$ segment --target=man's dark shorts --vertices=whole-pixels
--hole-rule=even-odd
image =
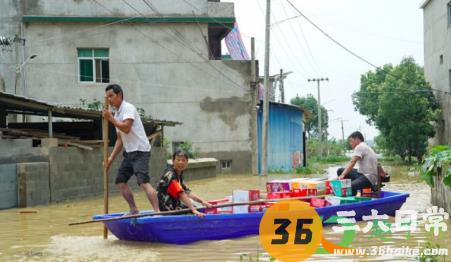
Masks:
[[[138,186],[144,183],[149,183],[150,179],[148,174],[149,172],[149,168],[150,152],[135,151],[127,153],[125,150],[123,153],[123,160],[120,167],[119,166],[118,174],[115,181],[116,184],[123,183],[127,183],[130,178],[136,174]]]

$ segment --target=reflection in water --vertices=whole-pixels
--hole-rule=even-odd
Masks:
[[[260,245],[258,236],[247,237],[238,239],[217,241],[202,241],[187,245],[170,245],[154,243],[144,243],[120,241],[110,234],[108,240],[102,240],[102,227],[99,223],[79,226],[67,226],[71,222],[87,220],[94,214],[102,213],[103,203],[102,197],[95,198],[80,200],[32,208],[37,213],[20,213],[20,209],[0,210],[0,261],[239,261],[241,256],[244,261],[250,261],[249,256],[255,258],[258,253],[261,258],[264,252]],[[216,178],[189,182],[190,187],[205,199],[215,199],[230,195],[233,189],[241,189],[258,188],[264,191],[266,180],[271,179],[293,178],[291,175],[278,175],[264,178],[248,175],[221,175]],[[451,245],[445,241],[450,237],[449,231],[441,234],[439,239],[434,239],[425,229],[422,223],[416,232],[408,236],[404,231],[387,235],[376,235],[357,233],[356,237],[351,246],[370,249],[374,246],[389,245],[393,247],[408,246],[412,248],[419,246],[423,249],[428,242],[438,243],[440,247],[451,249]],[[423,212],[430,206],[430,188],[416,178],[403,174],[395,168],[390,170],[392,181],[384,190],[408,192],[412,194],[402,209]],[[378,256],[358,257],[326,255],[314,255],[310,260],[320,261],[349,259],[346,261],[404,261],[417,259],[382,255]],[[125,202],[119,195],[115,194],[110,198],[110,212],[116,212],[128,210]],[[150,205],[141,191],[135,193],[136,200],[140,209],[149,209]],[[342,234],[333,232],[329,225],[324,231],[326,239],[339,243]],[[359,227],[364,227],[367,223],[359,222]]]

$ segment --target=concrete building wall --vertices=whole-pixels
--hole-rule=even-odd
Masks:
[[[112,12],[116,16],[136,16],[138,12],[121,0],[96,0],[97,4],[93,1],[89,0],[35,0],[31,1],[25,1],[24,10],[26,14],[35,15],[66,16],[112,16]],[[195,16],[206,15],[208,11],[208,4],[207,0],[172,1],[162,0],[154,0],[150,1],[153,10],[141,0],[127,0],[128,3],[140,12],[140,15],[149,16],[157,16],[163,14],[169,16],[193,16],[193,12]]]
[[[102,165],[103,155],[102,150],[99,148],[89,151],[71,147],[67,148],[59,147],[54,147],[49,150],[50,182],[50,186],[51,190],[50,194],[51,202],[57,202],[69,199],[99,195],[103,194],[103,169]],[[160,178],[165,166],[165,156],[163,148],[153,147],[151,159],[149,166],[151,180],[151,184],[155,186]],[[110,192],[115,192],[117,189],[114,182],[123,156],[119,155],[110,168],[109,175],[109,184]],[[133,189],[138,189],[135,176],[128,182]]]
[[[27,42],[24,53],[24,58],[37,53],[37,57],[27,64],[23,92],[26,96],[59,104],[80,106],[80,99],[86,99],[89,104],[94,99],[102,101],[106,83],[83,83],[79,81],[79,68],[77,56],[77,48],[109,48],[110,82],[119,84],[124,87],[126,100],[145,110],[146,114],[155,118],[183,122],[182,126],[165,129],[165,138],[174,142],[191,141],[193,145],[202,155],[214,157],[224,156],[228,159],[232,158],[237,164],[234,170],[238,172],[251,172],[251,164],[253,128],[252,121],[251,66],[249,61],[231,61],[209,60],[209,52],[206,41],[209,34],[209,26],[208,22],[190,23],[117,23],[105,26],[106,22],[33,22],[23,23],[23,35]],[[152,0],[153,10],[140,1],[127,0],[141,13],[139,14],[120,0],[97,0],[100,4],[106,6],[109,11],[92,1],[74,0],[70,1],[41,0],[37,1],[24,1],[23,12],[25,16],[70,17],[89,17],[93,18],[112,17],[158,17],[162,15],[176,17],[212,17],[211,23],[216,23],[217,19],[234,17],[233,4],[202,0],[178,1]]]
[[[11,140],[9,144],[12,148],[20,148],[20,150],[12,150],[13,158],[18,161],[0,165],[0,209],[16,207],[26,207],[40,205],[103,194],[103,170],[102,165],[103,153],[101,148],[95,148],[91,151],[71,147],[67,148],[61,147],[41,147],[45,161],[38,162],[29,157],[23,157],[17,156],[31,149],[31,144],[27,144],[25,140]],[[186,174],[187,180],[193,180],[216,176],[216,159],[201,159],[190,162]],[[149,166],[151,182],[152,186],[156,187],[166,166],[166,153],[163,147],[153,147],[151,159]],[[109,177],[109,192],[118,192],[114,183],[119,165],[122,161],[122,156],[118,156],[110,168]],[[136,177],[132,177],[128,184],[136,191],[140,191],[136,181]],[[0,147],[0,153],[5,153],[5,147]],[[0,140],[1,143],[7,140]]]
[[[27,27],[27,37],[32,39],[43,33],[48,37],[60,35],[63,39],[46,46],[38,46],[30,45],[28,53],[39,53],[41,58],[31,62],[28,66],[27,83],[26,95],[55,103],[70,105],[80,105],[80,99],[102,100],[105,84],[87,84],[78,82],[77,47],[110,47],[110,68],[111,82],[121,84],[124,88],[126,100],[143,109],[154,118],[183,122],[182,127],[165,128],[165,137],[172,141],[191,141],[196,149],[202,153],[208,153],[212,157],[218,157],[217,152],[240,152],[233,159],[249,159],[251,155],[251,120],[252,108],[250,88],[250,61],[222,61],[208,60],[208,52],[196,26],[184,25],[177,26],[177,30],[182,32],[190,42],[188,46],[172,39],[163,25],[147,27],[142,24],[138,32],[126,26],[106,29],[107,33],[99,35],[87,35],[75,40],[65,41],[63,34],[79,31],[80,25],[63,25],[64,29],[46,24],[32,24]],[[158,44],[150,43],[148,49],[143,50],[142,45],[147,39],[140,32],[154,36]],[[236,172],[250,172],[251,165],[246,160]],[[203,50],[200,56],[198,50]]]
[[[34,163],[17,163],[17,185],[15,185],[17,189],[18,203],[18,207],[25,207],[39,205],[50,204],[50,192],[49,169],[49,162],[36,162]]]
[[[0,139],[0,164],[4,163],[7,164],[11,163],[30,162],[38,162],[47,161],[45,149],[38,147],[33,147],[33,143],[32,139],[13,139],[15,140],[7,139]]]
[[[17,187],[16,164],[0,164],[0,209],[10,208],[12,207],[16,207],[18,203],[17,194]]]
[[[448,10],[450,4],[448,0],[432,0],[424,2],[428,4],[422,6],[424,15],[424,32],[425,66],[424,66],[426,78],[431,84],[432,88],[444,91],[442,92],[434,92],[439,101],[443,111],[436,135],[432,142],[435,144],[451,144],[451,19],[451,10]],[[435,186],[431,188],[431,203],[444,209],[449,213],[451,210],[451,188],[443,183],[443,174],[440,173],[433,177]]]
[[[448,8],[449,0],[431,0],[423,7],[424,13],[424,39],[425,61],[424,68],[427,81],[431,83],[432,88],[444,91],[449,93],[435,92],[436,97],[439,99],[440,104],[443,109],[442,118],[439,125],[434,143],[447,144],[451,144],[451,100],[450,96],[451,90],[451,26],[449,25]]]

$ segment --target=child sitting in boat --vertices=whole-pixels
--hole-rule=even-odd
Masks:
[[[188,154],[179,148],[172,156],[173,165],[168,165],[163,174],[157,187],[157,192],[160,210],[163,211],[182,209],[188,207],[192,212],[192,213],[199,217],[204,217],[204,214],[196,210],[191,200],[198,202],[208,208],[212,208],[212,205],[191,192],[184,182],[183,172],[186,168],[188,164]]]

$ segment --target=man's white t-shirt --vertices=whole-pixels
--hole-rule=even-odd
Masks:
[[[139,114],[135,107],[131,104],[123,100],[120,107],[115,114],[114,118],[119,121],[123,121],[127,119],[132,119],[133,123],[129,133],[127,134],[123,132],[116,128],[117,135],[120,135],[123,143],[123,146],[126,152],[142,151],[143,152],[150,152],[151,147],[149,141],[147,137]]]
[[[377,183],[377,156],[373,150],[368,145],[363,142],[361,142],[355,147],[354,151],[353,156],[357,156],[361,158],[358,162],[359,166],[358,172],[366,176],[369,181],[374,185],[378,184]]]

